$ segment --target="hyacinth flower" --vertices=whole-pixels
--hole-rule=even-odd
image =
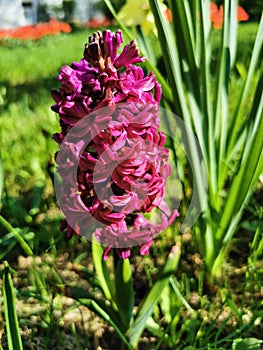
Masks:
[[[163,132],[158,130],[160,126],[158,112],[161,95],[161,87],[152,73],[145,75],[142,68],[135,64],[146,61],[140,54],[135,39],[126,45],[120,53],[118,52],[123,40],[121,31],[113,32],[106,30],[102,33],[96,31],[90,38],[84,49],[84,56],[79,63],[75,62],[70,66],[63,66],[58,78],[61,83],[60,89],[51,93],[56,103],[51,109],[60,115],[61,132],[54,135],[54,140],[60,144],[60,150],[56,156],[57,168],[63,183],[59,191],[59,202],[66,219],[62,224],[62,229],[66,229],[68,238],[74,234],[83,235],[91,241],[93,232],[99,242],[106,246],[103,256],[106,260],[111,249],[116,247],[119,257],[129,258],[131,246],[139,245],[141,255],[148,254],[153,238],[174,221],[178,214],[175,209],[172,213],[164,201],[166,180],[172,171],[168,162],[169,152],[164,146],[165,136]],[[161,223],[150,223],[143,214],[152,212],[156,207],[160,211]]]

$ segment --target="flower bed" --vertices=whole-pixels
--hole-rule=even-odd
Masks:
[[[25,40],[37,40],[45,36],[50,35],[59,34],[62,32],[67,33],[71,32],[71,26],[67,23],[56,20],[57,19],[53,19],[46,23],[39,23],[35,25],[31,25],[20,27],[13,29],[0,29],[0,39],[8,39],[6,38]]]

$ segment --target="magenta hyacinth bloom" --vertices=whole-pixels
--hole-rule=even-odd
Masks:
[[[52,91],[52,95],[56,103],[52,108],[60,117],[61,132],[53,136],[61,146],[56,158],[57,168],[63,182],[59,195],[61,208],[66,218],[62,224],[62,228],[67,230],[67,235],[83,235],[90,239],[93,233],[98,240],[106,246],[104,257],[107,258],[109,251],[115,247],[122,258],[129,258],[131,246],[140,245],[140,254],[148,254],[153,238],[161,231],[171,224],[178,215],[177,211],[171,213],[164,201],[164,191],[167,177],[172,173],[168,162],[169,152],[164,146],[165,134],[158,130],[160,123],[158,112],[161,95],[161,88],[152,72],[145,76],[143,69],[135,64],[146,61],[140,55],[135,40],[125,46],[119,55],[118,51],[123,40],[120,29],[116,33],[106,30],[102,33],[97,31],[89,39],[89,43],[85,45],[84,57],[79,63],[75,62],[70,66],[63,66],[58,78],[62,85],[58,91]],[[162,221],[159,225],[150,223],[142,214],[152,212],[154,208],[160,208]],[[73,134],[70,140],[66,139],[69,134]]]

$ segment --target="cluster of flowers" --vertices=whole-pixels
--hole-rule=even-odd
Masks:
[[[67,33],[71,32],[71,26],[67,23],[59,21],[55,19],[51,19],[48,23],[39,23],[35,25],[31,25],[15,28],[17,29],[0,29],[0,39],[4,39],[8,38],[24,40],[37,40],[44,36],[56,34],[60,34],[62,32]]]
[[[114,32],[106,31],[93,33],[85,47],[84,57],[79,63],[75,62],[70,66],[63,66],[58,78],[61,83],[60,89],[51,92],[56,104],[51,108],[60,116],[61,132],[54,135],[54,139],[60,144],[60,150],[56,156],[57,168],[63,182],[59,195],[59,203],[66,219],[62,224],[62,228],[67,230],[67,235],[77,234],[86,236],[90,240],[93,233],[98,240],[107,247],[104,253],[105,260],[113,246],[122,258],[129,258],[131,246],[139,245],[141,255],[147,254],[154,236],[173,222],[178,215],[176,209],[172,214],[164,201],[164,189],[171,170],[168,162],[169,152],[164,146],[166,136],[158,130],[160,123],[158,112],[161,95],[161,88],[153,74],[145,75],[141,67],[135,64],[146,60],[140,56],[135,40],[125,46],[119,55],[118,51],[123,40],[121,31]],[[160,208],[162,223],[154,224],[148,221],[143,214],[151,212],[155,208]],[[70,142],[66,137],[73,134]]]
[[[210,2],[210,18],[214,29],[221,29],[223,24],[224,16],[223,7],[221,4],[219,8],[217,5],[217,4],[212,2],[211,4]],[[239,5],[237,7],[237,20],[240,21],[246,21],[249,19],[249,15],[248,14],[244,9],[244,8]]]

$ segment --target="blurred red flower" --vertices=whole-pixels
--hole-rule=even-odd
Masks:
[[[221,4],[219,8],[218,8],[217,4],[212,2],[210,4],[210,18],[214,29],[220,29],[222,28],[224,16],[223,7]],[[244,9],[244,8],[239,5],[237,8],[237,20],[240,21],[246,21],[249,19],[249,15],[248,14]]]
[[[239,6],[237,8],[237,17],[238,21],[247,21],[249,19],[249,15],[248,14],[244,9],[243,7]]]
[[[8,38],[24,40],[37,40],[44,36],[58,34],[62,32],[67,33],[71,32],[71,26],[67,23],[63,22],[59,22],[59,21],[55,19],[51,19],[48,23],[39,23],[35,25],[31,25],[20,27],[13,29],[0,29],[0,39],[4,39]]]
[[[102,27],[106,27],[111,25],[111,21],[107,18],[105,17],[100,18],[102,19],[91,18],[85,25],[86,28],[93,29],[98,29]]]

